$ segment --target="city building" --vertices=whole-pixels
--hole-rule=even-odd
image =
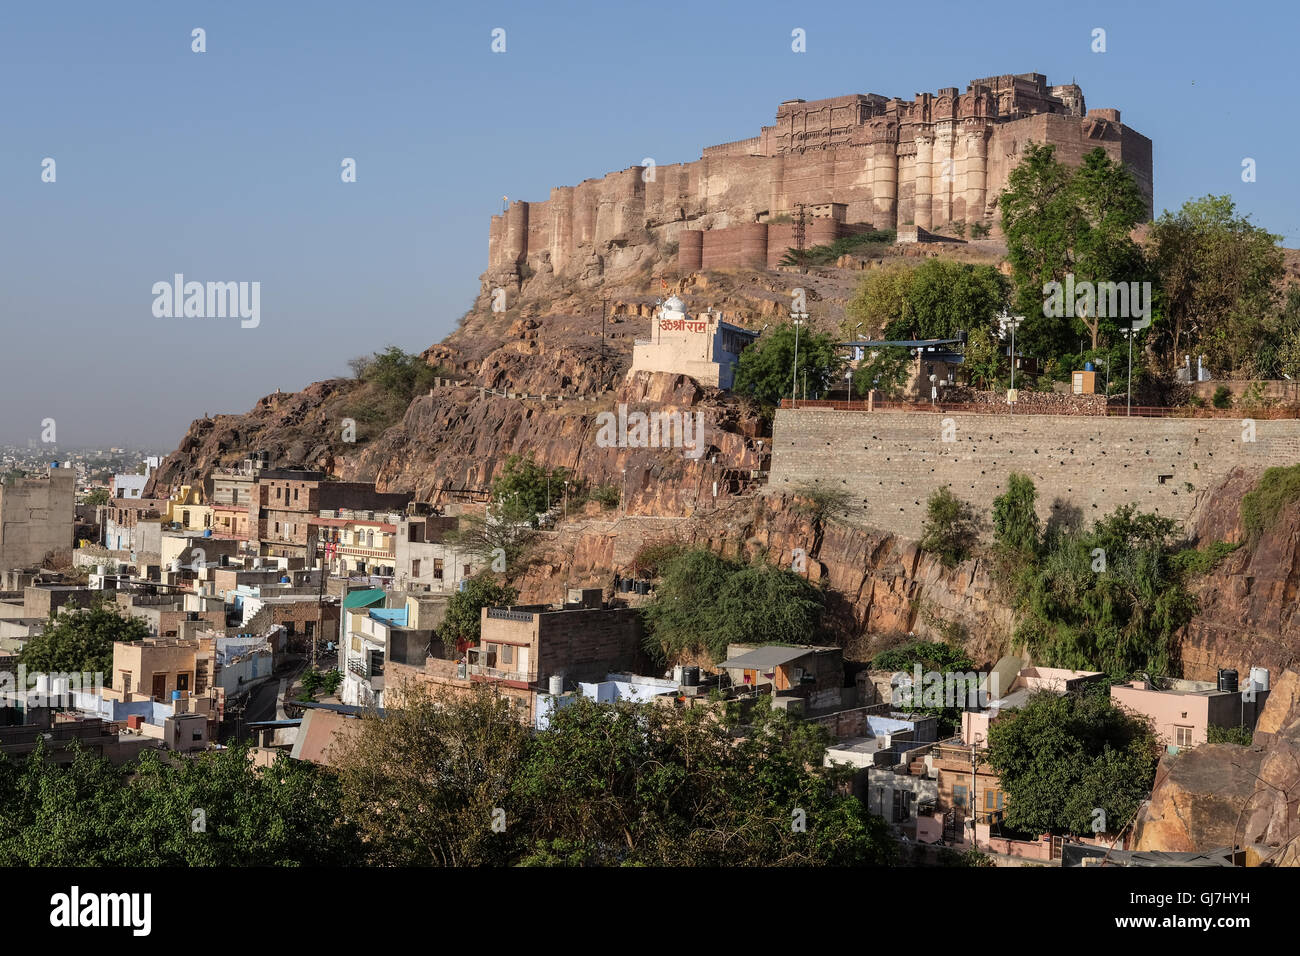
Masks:
[[[43,477],[18,478],[7,484],[0,484],[0,569],[38,567],[50,553],[73,548],[75,515],[74,509],[76,474],[71,468],[60,468],[52,466]]]
[[[1219,682],[1168,680],[1166,688],[1158,688],[1148,681],[1140,680],[1110,687],[1110,697],[1116,704],[1131,712],[1149,718],[1159,741],[1172,751],[1207,743],[1209,727],[1228,729],[1242,727],[1252,732],[1269,694],[1268,671],[1262,668],[1254,668],[1244,687],[1238,688],[1236,671],[1221,671]]]

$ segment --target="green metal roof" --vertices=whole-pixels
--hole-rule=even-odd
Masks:
[[[348,609],[372,606],[383,601],[386,593],[383,589],[376,588],[352,591],[345,596],[343,604],[344,610]]]

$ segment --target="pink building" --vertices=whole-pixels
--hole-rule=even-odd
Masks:
[[[1248,679],[1245,689],[1233,691],[1222,690],[1213,682],[1173,680],[1169,689],[1157,689],[1147,682],[1140,680],[1110,688],[1111,700],[1131,712],[1150,718],[1157,736],[1164,745],[1178,748],[1191,747],[1207,742],[1208,727],[1232,728],[1243,726],[1253,730],[1269,691],[1256,686]]]
[[[1003,658],[997,663],[989,680],[990,697],[1003,682],[1008,684],[1006,691],[990,702],[988,707],[979,711],[967,711],[962,714],[962,739],[967,745],[976,744],[987,747],[989,726],[1005,712],[1023,705],[1031,694],[1041,691],[1046,691],[1060,695],[1072,692],[1091,682],[1103,679],[1103,673],[1033,666],[1016,669],[1020,661],[1014,658]]]

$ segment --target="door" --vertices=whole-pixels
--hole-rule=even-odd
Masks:
[[[164,700],[166,692],[166,674],[154,674],[152,680],[152,696],[156,699],[160,701]]]

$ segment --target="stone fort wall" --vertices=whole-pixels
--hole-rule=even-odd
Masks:
[[[1053,144],[1062,160],[1074,164],[1096,146],[1128,165],[1151,206],[1152,189],[1151,140],[1122,124],[1118,109],[1087,109],[1077,85],[1050,86],[1040,73],[979,78],[962,94],[954,87],[917,95],[911,101],[862,93],[814,101],[792,100],[779,104],[775,125],[763,127],[758,136],[704,149],[700,160],[676,165],[636,166],[573,186],[555,187],[546,202],[514,202],[490,221],[488,282],[508,282],[526,264],[534,274],[589,276],[641,265],[640,248],[684,241],[683,232],[724,230],[792,212],[797,205],[845,204],[845,222],[887,229],[909,224],[928,230],[957,221],[996,223],[996,199],[1028,142]],[[738,234],[718,241],[747,247],[741,258],[759,263],[758,237]],[[770,235],[770,248],[785,238],[784,231]],[[692,260],[698,240],[692,239],[686,257]],[[780,259],[784,248],[763,257]]]
[[[1300,420],[1262,420],[1254,422],[1255,442],[1244,441],[1241,419],[1105,418],[1070,416],[780,409],[775,416],[769,494],[790,493],[802,484],[841,490],[850,494],[850,520],[913,540],[920,538],[929,494],[945,485],[991,523],[993,499],[1004,492],[1011,471],[1029,474],[1038,489],[1038,514],[1044,522],[1075,508],[1086,525],[1130,501],[1143,510],[1174,518],[1189,529],[1199,505],[1236,466],[1255,469],[1300,463]],[[944,423],[951,423],[950,441],[944,441]]]

